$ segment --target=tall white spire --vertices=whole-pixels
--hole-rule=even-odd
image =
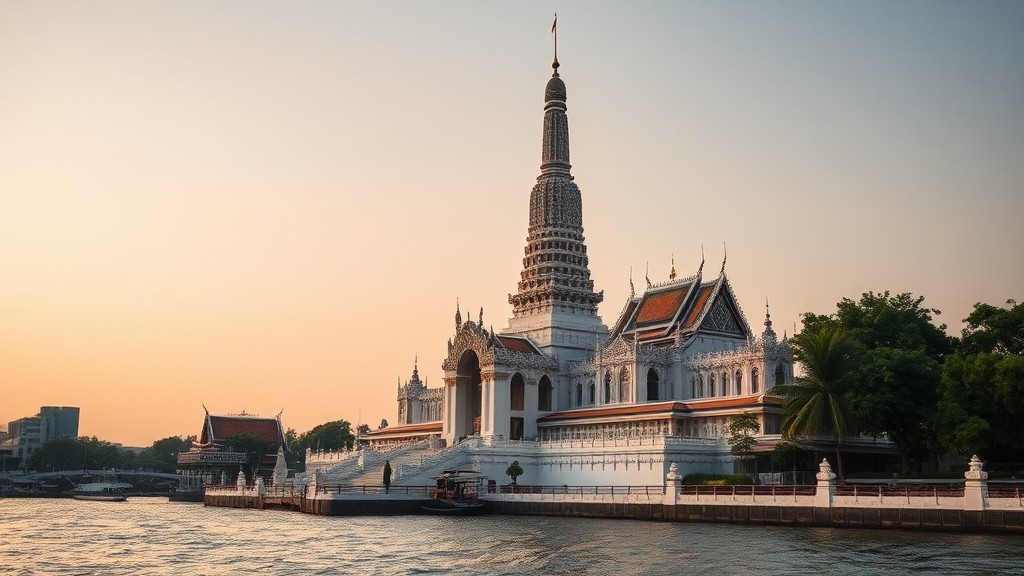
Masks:
[[[556,57],[552,64],[553,73],[545,88],[541,173],[531,193],[529,226],[522,271],[517,293],[508,295],[515,317],[546,313],[558,308],[571,313],[597,315],[597,306],[603,299],[603,294],[594,291],[583,233],[581,193],[571,174],[566,97],[566,87],[558,72],[559,64]]]

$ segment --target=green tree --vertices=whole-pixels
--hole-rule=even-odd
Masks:
[[[313,449],[332,450],[348,449],[353,446],[354,440],[350,423],[345,420],[338,420],[318,425],[299,436],[293,448],[296,452],[304,453],[307,448]]]
[[[756,440],[753,435],[760,432],[761,427],[756,417],[745,412],[731,419],[728,428],[727,441],[730,447],[732,453],[742,459],[748,459],[752,457],[748,454],[756,444]],[[756,478],[756,458],[754,473]]]
[[[969,354],[984,352],[1007,355],[1024,355],[1024,303],[1019,303],[1011,299],[1006,301],[1007,309],[976,302],[973,312],[963,321],[967,324],[962,333],[962,345],[959,352]]]
[[[1024,448],[1024,435],[1019,434],[1019,423],[1024,417],[1024,338],[1024,306],[1008,299],[1006,309],[979,303],[965,320],[962,343],[957,353],[948,358],[943,365],[939,398],[935,419],[939,446],[961,455],[979,454],[987,460],[1015,462]]]
[[[801,438],[824,434],[832,436],[835,442],[837,467],[840,479],[844,478],[843,462],[841,457],[842,439],[848,433],[847,420],[847,408],[843,399],[853,367],[857,344],[841,327],[831,323],[824,323],[811,330],[804,330],[790,339],[794,357],[803,367],[804,375],[795,379],[794,383],[774,387],[772,392],[784,398],[783,435],[797,444]]]
[[[924,307],[924,297],[906,293],[892,295],[887,291],[882,293],[866,292],[856,301],[845,298],[837,304],[837,312],[829,316],[807,314],[804,318],[804,330],[813,329],[826,325],[839,325],[860,347],[842,400],[848,409],[848,432],[888,437],[898,449],[904,474],[910,471],[912,462],[922,460],[933,441],[932,417],[936,409],[942,361],[953,349],[954,341],[945,332],[945,324],[936,325],[932,319],[941,312]]]
[[[298,440],[298,434],[294,428],[287,428],[284,435],[285,440],[286,444],[290,447],[294,447]]]
[[[390,485],[391,485],[392,469],[389,460],[386,460],[383,470],[383,482],[386,492],[389,493]]]
[[[125,451],[109,442],[99,440],[95,437],[82,437],[76,438],[61,438],[49,440],[33,453],[28,463],[29,469],[38,470],[75,470],[79,469],[98,470],[109,468],[123,468],[126,461]]]
[[[169,473],[173,473],[177,468],[177,459],[178,453],[188,451],[196,437],[192,436],[184,438],[180,436],[174,436],[155,441],[150,447],[142,450],[136,459],[136,467],[144,469]]]
[[[517,478],[525,473],[517,460],[514,460],[508,467],[505,472],[511,478],[511,482],[514,486],[517,482]]]
[[[369,433],[371,429],[369,425],[364,423],[359,425],[357,429],[357,436],[362,437]]]

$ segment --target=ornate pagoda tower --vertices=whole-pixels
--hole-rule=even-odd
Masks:
[[[552,66],[554,72],[545,89],[541,173],[531,193],[529,224],[520,282],[517,294],[509,294],[509,301],[513,308],[513,316],[505,333],[528,337],[544,352],[557,355],[561,361],[579,360],[607,338],[608,330],[597,313],[598,304],[603,300],[603,292],[595,292],[589,268],[582,222],[582,195],[571,173],[565,82],[559,77],[557,51]]]

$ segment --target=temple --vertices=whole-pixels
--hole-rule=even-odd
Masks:
[[[556,57],[544,94],[541,172],[530,194],[528,231],[517,292],[508,296],[513,312],[506,328],[498,333],[484,324],[482,309],[476,321],[456,306],[453,334],[448,343],[443,386],[431,389],[421,382],[416,364],[412,378],[398,389],[398,426],[373,431],[366,437],[374,448],[427,439],[442,440],[452,453],[447,465],[470,465],[498,478],[513,456],[520,461],[535,484],[660,483],[671,463],[684,472],[733,472],[734,459],[725,440],[730,420],[741,413],[754,415],[761,427],[756,450],[769,451],[779,439],[781,401],[767,393],[771,387],[793,379],[793,361],[786,338],[778,339],[766,308],[764,329],[755,333],[746,319],[728,279],[725,259],[716,273],[706,274],[703,258],[692,275],[677,277],[674,261],[667,281],[648,284],[638,295],[630,279],[630,294],[610,329],[597,313],[604,294],[594,288],[584,234],[582,192],[574,181],[570,157],[566,86]],[[409,468],[406,477],[426,474],[429,470]]]
[[[201,433],[189,451],[178,453],[177,464],[181,490],[197,489],[206,484],[234,482],[242,466],[252,464],[247,453],[230,444],[233,437],[240,434],[249,435],[264,442],[266,446],[274,448],[283,458],[283,451],[288,449],[283,425],[279,414],[273,418],[260,417],[243,412],[236,415],[212,415],[204,408],[205,414]],[[269,480],[278,462],[278,457],[273,454],[261,454],[255,465],[256,472]]]

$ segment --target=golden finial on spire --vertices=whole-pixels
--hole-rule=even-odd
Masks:
[[[676,271],[674,264],[674,254],[672,254],[671,259],[671,269],[670,274],[669,276],[670,280],[674,280],[677,276]]]
[[[551,28],[551,32],[554,37],[554,57],[552,67],[554,70],[554,75],[557,75],[558,73],[559,64],[557,58],[557,13],[555,13],[553,23]]]

